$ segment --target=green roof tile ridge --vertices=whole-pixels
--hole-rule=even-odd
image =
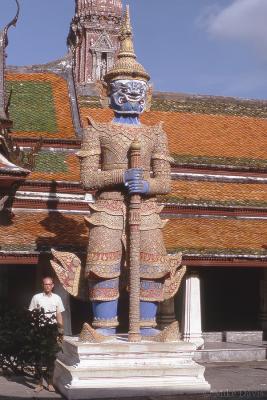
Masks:
[[[237,100],[229,100],[229,98],[216,98],[211,96],[206,98],[199,96],[187,96],[183,98],[179,98],[175,99],[165,98],[163,96],[159,98],[155,97],[152,98],[151,111],[156,111],[175,112],[186,113],[207,114],[216,115],[241,116],[260,118],[267,118],[267,104],[263,104],[263,102],[252,102]]]
[[[263,210],[267,210],[267,201],[253,200],[254,199],[244,200],[215,200],[204,198],[200,198],[196,199],[192,198],[182,197],[170,195],[171,196],[163,196],[159,197],[159,200],[166,204],[166,203],[178,205],[183,206],[191,206],[210,207],[214,206],[215,207],[224,207],[255,208],[262,208]]]
[[[186,154],[177,154],[173,153],[172,156],[176,165],[188,165],[190,164],[194,166],[214,166],[218,167],[219,166],[223,167],[227,166],[236,167],[245,167],[256,168],[254,169],[260,168],[267,169],[267,159],[252,158],[238,157],[202,156],[198,156]]]
[[[212,256],[216,255],[220,256],[244,256],[242,257],[249,256],[267,256],[267,249],[263,249],[241,248],[211,248],[205,247],[207,248],[199,247],[194,248],[184,247],[171,247],[173,248],[168,248],[168,252],[171,253],[181,252],[185,255],[189,255],[194,256],[192,255],[203,256],[208,256],[208,255]]]

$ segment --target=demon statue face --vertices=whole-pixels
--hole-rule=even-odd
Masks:
[[[145,81],[137,80],[117,80],[110,83],[110,107],[114,110],[116,114],[137,115],[141,114],[145,109],[145,103],[148,86]]]

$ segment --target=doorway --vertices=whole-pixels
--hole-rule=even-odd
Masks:
[[[205,268],[200,270],[201,284],[202,321],[203,331],[247,331],[260,330],[259,311],[260,313],[260,281],[262,273],[261,269],[257,268],[229,268],[217,267],[215,268]]]
[[[36,265],[0,265],[0,295],[1,303],[9,304],[13,308],[28,308],[30,302],[33,295],[36,294]]]

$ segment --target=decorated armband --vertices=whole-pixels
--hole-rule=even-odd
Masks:
[[[169,154],[167,137],[165,133],[159,125],[159,128],[155,145],[154,152],[152,156],[152,177],[147,180],[149,184],[149,194],[153,195],[162,194],[168,194],[171,190],[171,168],[170,164],[173,160]]]

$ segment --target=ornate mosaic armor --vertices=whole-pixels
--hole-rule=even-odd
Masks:
[[[153,329],[156,325],[156,315],[158,302],[171,298],[177,291],[185,271],[184,267],[178,269],[181,263],[181,255],[167,256],[162,235],[162,228],[166,221],[162,221],[159,215],[163,207],[157,204],[156,195],[169,193],[171,174],[167,137],[160,124],[155,126],[145,126],[140,123],[139,116],[145,109],[149,76],[143,67],[137,62],[133,47],[129,12],[127,8],[120,38],[121,46],[116,64],[105,76],[111,107],[116,115],[111,123],[99,123],[89,120],[89,127],[85,129],[81,149],[78,153],[81,163],[81,180],[85,190],[95,190],[95,203],[91,205],[91,215],[86,219],[89,225],[89,236],[85,274],[88,284],[85,289],[93,307],[93,329],[86,323],[80,336],[81,340],[102,341],[104,336],[113,334],[118,323],[117,318],[118,301],[120,290],[129,286],[129,273],[133,277],[138,277],[136,291],[130,290],[138,300],[136,310],[140,306],[140,326],[142,336],[153,336],[158,332]],[[51,262],[70,294],[78,294],[83,292],[78,284],[81,266],[77,257],[71,254],[65,254],[53,251],[58,262]],[[138,222],[138,235],[135,230],[135,241],[130,226],[130,201],[136,193],[138,198],[138,213],[134,215]],[[138,144],[140,151],[140,167],[131,169],[130,155],[133,142]],[[138,260],[132,269],[129,265],[134,261],[130,254],[134,248],[135,260],[138,253]]]
[[[161,229],[165,223],[159,216],[162,207],[157,204],[155,195],[168,193],[170,189],[170,160],[166,135],[160,125],[152,127],[141,125],[129,125],[117,123],[96,123],[91,120],[91,126],[85,130],[82,148],[78,155],[81,159],[81,169],[82,183],[86,189],[96,189],[96,201],[91,207],[92,215],[87,220],[90,226],[90,231],[86,269],[86,276],[89,280],[89,296],[92,301],[110,301],[119,298],[119,277],[127,275],[127,270],[125,256],[127,248],[126,234],[128,194],[124,186],[124,174],[128,167],[129,150],[133,141],[137,138],[141,145],[141,157],[145,180],[149,183],[149,194],[143,197],[141,208],[141,263],[140,267],[141,277],[141,300],[152,301],[164,301],[163,284],[165,277],[171,274],[171,266],[163,242]]]

